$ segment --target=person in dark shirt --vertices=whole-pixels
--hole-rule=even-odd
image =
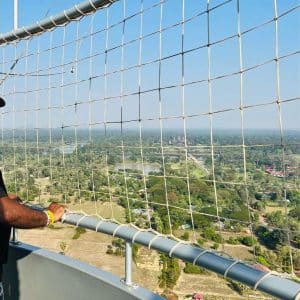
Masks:
[[[65,211],[65,206],[55,203],[51,203],[49,207],[42,211],[38,211],[30,208],[22,204],[22,200],[17,196],[8,194],[3,180],[1,170],[0,172],[0,299],[3,292],[1,281],[2,273],[2,267],[7,261],[9,241],[12,226],[13,227],[23,229],[27,229],[48,226],[61,219]],[[4,99],[0,97],[0,107],[4,107],[5,103]]]

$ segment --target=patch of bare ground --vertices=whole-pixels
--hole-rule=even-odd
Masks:
[[[81,235],[79,239],[72,239],[75,232],[74,227],[63,225],[65,226],[58,227],[61,229],[52,229],[46,228],[42,229],[24,230],[19,230],[19,238],[22,242],[30,244],[56,252],[62,252],[61,243],[65,243],[66,247],[64,251],[66,255],[80,260],[120,276],[124,275],[124,258],[122,257],[110,255],[106,254],[107,246],[111,244],[112,238],[106,235],[89,231]]]
[[[76,203],[68,204],[67,206],[69,210],[74,211],[80,211],[85,213],[89,215],[95,215],[95,213],[100,216],[107,219],[114,219],[120,222],[125,222],[125,209],[114,201],[110,202],[101,202],[83,201],[80,203]]]
[[[148,248],[141,247],[139,250],[138,258],[136,262],[136,270],[137,272],[134,276],[135,281],[142,286],[147,288],[158,293],[162,292],[158,286],[158,276],[160,275],[159,258],[159,253],[155,251],[147,249]]]
[[[279,211],[283,214],[285,214],[285,207],[277,206],[266,206],[265,211],[265,213],[270,213],[274,212]]]
[[[188,274],[182,273],[179,279],[177,284],[174,289],[174,291],[179,297],[179,299],[185,299],[185,295],[193,294],[193,292],[198,292],[204,295],[204,296],[212,294],[216,296],[222,296],[217,299],[223,299],[222,297],[230,295],[231,296],[236,296],[240,299],[239,295],[235,293],[229,288],[227,284],[224,280],[220,280],[217,275],[213,274],[209,275],[200,275]],[[225,298],[228,299],[230,298]]]
[[[249,294],[241,295],[231,289],[228,284],[224,279],[217,275],[212,273],[203,275],[187,274],[182,272],[177,284],[174,289],[174,292],[179,296],[179,300],[183,300],[192,299],[191,295],[196,292],[203,294],[205,300],[233,300],[258,299],[262,300],[273,299],[265,296],[260,293],[249,290]]]
[[[59,225],[54,229],[46,228],[26,230],[18,230],[18,236],[19,240],[25,243],[31,244],[35,246],[47,249],[56,252],[62,251],[60,245],[63,240],[64,241],[68,242],[72,237],[74,233],[74,227],[66,225]]]
[[[237,259],[248,261],[253,259],[253,255],[251,252],[252,248],[244,245],[236,245],[224,244],[224,252],[229,255]]]

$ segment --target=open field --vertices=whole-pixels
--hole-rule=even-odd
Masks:
[[[295,160],[299,163],[300,163],[300,155],[298,154],[297,154],[290,155],[291,158]]]
[[[114,201],[110,202],[99,202],[101,201],[96,202],[86,201],[87,202],[83,202],[74,204],[71,203],[67,205],[68,209],[72,211],[78,211],[83,212],[89,215],[95,215],[95,213],[103,218],[110,219],[114,219],[120,222],[125,222],[125,209]]]
[[[284,207],[276,206],[266,206],[265,211],[267,213],[271,213],[277,211],[279,211],[283,214],[285,214],[285,209]],[[288,208],[287,210],[289,210]]]
[[[70,211],[81,212],[90,215],[97,215],[107,219],[113,219],[119,222],[125,222],[125,209],[121,206],[116,203],[118,201],[113,196],[112,201],[107,202],[99,201],[76,201],[75,203],[74,197],[70,197],[70,203],[66,203],[67,207]],[[35,202],[39,203],[43,203],[47,204],[50,198],[54,199],[60,202],[62,202],[60,198],[55,199],[49,192],[46,191],[47,187],[51,185],[50,178],[47,177],[35,179],[35,183],[39,186],[41,192],[39,197],[35,198]]]

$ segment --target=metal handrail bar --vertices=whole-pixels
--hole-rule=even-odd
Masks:
[[[281,277],[270,272],[259,270],[247,264],[205,249],[186,243],[179,242],[163,236],[158,235],[151,231],[139,231],[139,229],[129,224],[121,227],[116,223],[110,221],[100,220],[97,217],[89,216],[82,218],[82,214],[76,213],[66,213],[63,219],[63,222],[71,225],[78,226],[88,229],[100,232],[120,238],[128,242],[133,242],[145,246],[163,253],[169,254],[186,262],[189,262],[219,274],[225,277],[242,283],[256,290],[256,289],[281,299],[290,300],[300,300],[300,284],[295,281]]]

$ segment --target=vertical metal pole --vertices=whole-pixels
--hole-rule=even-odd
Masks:
[[[13,28],[14,30],[18,29],[18,0],[12,0],[14,1],[13,4]]]
[[[14,243],[18,244],[19,243],[18,240],[18,230],[15,228],[12,229],[12,234],[11,241]]]
[[[125,248],[125,284],[131,286],[132,284],[132,243],[128,241],[126,241]]]
[[[13,30],[17,30],[18,28],[18,0],[13,0]],[[18,243],[18,233],[16,228],[13,228],[12,231],[12,242],[14,243]]]

